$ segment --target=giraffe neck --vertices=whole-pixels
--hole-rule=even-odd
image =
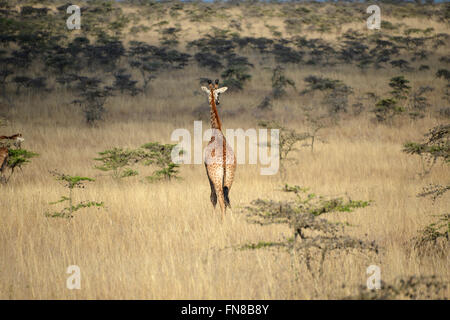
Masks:
[[[211,128],[221,130],[221,123],[216,106],[215,101],[213,90],[211,90],[211,100],[210,107],[211,105],[210,116]]]
[[[214,93],[212,89],[211,90],[211,104],[210,102],[211,108],[210,114],[211,116],[211,128],[220,130],[221,132],[221,123],[215,102]],[[222,145],[222,164],[226,164],[226,144],[225,139],[223,136]],[[227,166],[223,165],[223,175],[222,186],[224,181],[226,181],[226,167]],[[213,142],[214,136],[213,135],[211,142],[212,140]]]

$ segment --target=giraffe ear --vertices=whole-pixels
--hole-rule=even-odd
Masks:
[[[227,91],[228,87],[222,87],[218,89],[216,89],[216,92],[221,93],[225,93],[223,92]]]
[[[203,86],[201,87],[202,91],[203,91],[209,94],[210,92],[210,91],[207,87]]]

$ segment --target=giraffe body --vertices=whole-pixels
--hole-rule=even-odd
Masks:
[[[3,173],[7,165],[8,161],[8,148],[4,147],[0,148],[0,173]]]
[[[10,143],[7,143],[3,144],[3,142],[1,147],[0,145],[0,181],[6,181],[6,179],[4,175],[4,173],[7,167],[8,162],[9,154]],[[17,147],[15,148],[20,148],[21,144],[24,140],[21,133],[10,136],[0,136],[0,140],[13,140],[13,144]]]
[[[211,194],[210,198],[213,205],[215,207],[218,201],[223,215],[224,215],[227,207],[231,207],[229,195],[234,178],[236,167],[236,159],[233,151],[226,141],[226,140],[221,131],[217,130],[209,142],[205,152],[205,166],[211,189]]]

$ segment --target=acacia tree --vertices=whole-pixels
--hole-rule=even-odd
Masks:
[[[403,112],[404,110],[405,109],[400,106],[398,106],[397,100],[396,100],[392,98],[386,98],[388,99],[383,99],[378,101],[375,106],[375,108],[371,111],[375,113],[376,118],[379,122],[383,122],[387,120],[391,120],[397,115]]]
[[[152,182],[154,181],[165,180],[178,179],[179,165],[173,162],[171,156],[172,151],[176,146],[176,144],[161,144],[157,142],[153,142],[144,144],[141,148],[146,151],[142,158],[145,165],[156,165],[159,169],[155,170],[152,175],[147,177],[148,180]]]
[[[245,83],[249,81],[253,77],[249,73],[252,66],[254,65],[250,63],[246,57],[239,56],[233,53],[226,55],[227,65],[221,76],[224,80],[223,85],[237,90],[242,90]]]
[[[288,156],[292,151],[296,150],[296,144],[310,137],[309,133],[304,132],[300,133],[293,129],[287,128],[275,121],[260,121],[259,124],[261,127],[269,129],[279,129],[279,146],[280,168],[280,175],[283,180],[286,176],[285,161],[295,161],[295,159],[288,158]]]
[[[55,171],[52,171],[51,174],[55,176],[57,180],[63,183],[63,185],[69,189],[69,196],[63,196],[58,200],[49,204],[53,205],[60,204],[60,203],[69,202],[69,206],[65,207],[61,210],[56,212],[46,212],[45,215],[49,217],[73,218],[73,213],[81,209],[86,208],[95,207],[99,208],[104,206],[104,202],[88,201],[80,202],[74,205],[73,202],[73,190],[76,188],[84,188],[86,182],[92,182],[96,180],[88,177],[76,176],[71,176],[63,173],[59,173]]]
[[[137,175],[139,173],[129,167],[139,161],[138,160],[139,156],[138,151],[134,150],[125,150],[121,148],[115,148],[99,152],[99,156],[100,157],[93,159],[102,163],[94,168],[104,171],[113,171],[113,178],[123,178]]]
[[[131,94],[129,95],[135,96],[139,91],[138,87],[137,89],[136,87],[137,81],[133,80],[131,80],[131,74],[127,74],[125,73],[126,69],[119,69],[114,75],[115,79],[114,86],[115,89],[120,90],[121,93],[128,92]]]
[[[378,254],[378,247],[376,243],[351,237],[344,233],[345,224],[333,223],[320,217],[335,212],[351,212],[357,209],[369,206],[371,201],[356,200],[346,199],[342,197],[333,197],[321,196],[311,192],[306,188],[298,186],[292,186],[285,184],[281,190],[295,195],[294,200],[284,201],[277,201],[261,199],[253,200],[250,205],[244,208],[248,222],[261,225],[280,224],[287,224],[292,231],[291,236],[280,241],[274,242],[263,241],[243,245],[239,249],[259,249],[271,247],[277,247],[288,250],[291,256],[293,270],[297,274],[296,264],[305,264],[312,277],[319,277],[323,275],[323,267],[325,259],[333,252],[339,252],[339,254],[348,254],[350,250],[365,254]],[[296,274],[296,279],[300,278]]]
[[[76,87],[78,93],[79,98],[71,102],[77,104],[81,106],[85,117],[86,122],[90,125],[92,125],[96,122],[103,119],[106,110],[104,106],[108,97],[112,96],[112,88],[108,86],[100,87],[101,80],[97,78],[93,77],[77,77],[78,83]]]
[[[425,135],[426,138],[424,142],[408,142],[404,144],[403,149],[404,153],[420,156],[423,170],[422,175],[428,174],[436,163],[437,161],[442,160],[446,164],[450,164],[450,123],[445,125],[440,125],[433,128]]]
[[[122,178],[139,175],[138,171],[132,169],[132,165],[141,164],[145,166],[156,166],[157,168],[151,175],[146,177],[148,181],[153,182],[164,180],[180,179],[178,178],[179,171],[179,165],[174,163],[171,157],[172,151],[176,145],[174,144],[162,144],[158,142],[151,142],[143,145],[139,148],[135,149],[129,149],[115,148],[101,152],[99,152],[100,157],[93,159],[102,163],[94,168],[104,171],[112,171],[115,178]],[[180,150],[180,154],[184,151]]]
[[[22,169],[25,165],[31,162],[31,159],[38,156],[38,154],[28,150],[22,148],[20,144],[14,143],[12,144],[8,142],[0,142],[0,147],[5,147],[8,151],[8,155],[6,164],[6,168],[10,172],[8,176],[6,176],[6,169],[0,170],[0,183],[7,184],[12,176],[16,171],[16,169]]]
[[[409,154],[417,155],[421,156],[423,175],[428,174],[431,170],[437,161],[441,161],[446,165],[450,165],[450,124],[435,126],[425,136],[426,138],[424,142],[411,142],[405,143],[403,151]],[[414,239],[415,241],[414,247],[421,254],[437,253],[445,256],[448,252],[448,248],[450,237],[450,213],[435,215],[435,220],[430,224],[420,231],[418,236]],[[430,197],[435,201],[439,198],[443,197],[446,192],[450,190],[450,182],[444,185],[432,184],[424,188],[422,192],[417,195],[420,197]]]
[[[410,92],[409,80],[405,79],[404,76],[397,76],[390,79],[389,86],[393,89],[390,91],[391,97],[381,99],[376,103],[375,108],[371,111],[375,113],[376,119],[380,122],[392,121],[394,117],[405,112]],[[417,110],[426,108],[426,98],[421,95],[431,90],[428,88],[422,88],[412,95],[412,103],[413,109],[410,115],[412,118],[421,117],[417,112]]]
[[[390,92],[394,98],[398,100],[402,100],[406,99],[411,88],[408,84],[409,84],[409,80],[405,79],[404,76],[397,76],[390,79],[389,85],[393,90]]]
[[[307,88],[300,93],[305,94],[311,92],[319,91],[324,93],[323,102],[327,109],[329,115],[335,117],[342,112],[346,112],[348,105],[348,98],[353,92],[352,88],[340,80],[331,79],[318,76],[310,75],[303,79],[307,84]]]
[[[295,82],[291,79],[285,76],[285,70],[282,66],[278,65],[273,71],[272,78],[271,77],[272,85],[272,96],[276,99],[282,97],[286,94],[286,88],[288,85],[294,88],[295,90]]]
[[[1,51],[0,54],[0,76],[1,96],[5,99],[7,99],[9,103],[10,102],[6,94],[6,90],[7,78],[13,74],[14,74],[13,63],[14,59],[10,57],[1,57],[4,52],[5,51]]]
[[[153,47],[143,42],[133,41],[130,43],[130,47],[128,55],[130,60],[129,62],[131,67],[137,69],[140,73],[142,77],[143,83],[142,89],[145,93],[150,82],[156,78],[156,74],[163,65],[162,63],[152,58]]]

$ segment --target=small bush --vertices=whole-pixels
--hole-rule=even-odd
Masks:
[[[179,173],[179,165],[172,162],[171,155],[173,149],[175,148],[176,144],[161,144],[157,142],[150,143],[144,144],[141,148],[147,152],[142,158],[145,165],[155,165],[160,169],[154,171],[152,175],[146,178],[151,182],[163,180],[179,179],[178,175]]]
[[[227,65],[226,69],[222,72],[221,77],[224,78],[223,85],[233,89],[239,90],[243,89],[245,83],[250,80],[252,76],[249,74],[250,68],[254,66],[250,63],[249,63],[247,58],[233,54],[231,54],[226,57],[227,61]]]
[[[32,158],[37,157],[39,154],[33,152],[25,149],[21,148],[20,144],[0,143],[0,147],[4,147],[7,148],[8,152],[6,167],[2,168],[4,170],[0,170],[0,182],[4,184],[8,183],[11,177],[16,171],[16,169],[22,169],[26,164],[30,163]],[[6,172],[5,168],[10,170],[9,176],[6,176]]]
[[[138,174],[138,172],[127,167],[137,162],[139,157],[138,151],[132,150],[124,150],[121,148],[115,148],[99,152],[100,157],[93,159],[102,163],[102,164],[95,167],[96,168],[103,171],[113,171],[113,178],[121,178],[133,176]]]
[[[76,88],[78,91],[78,95],[80,99],[73,100],[72,103],[77,104],[81,106],[85,117],[86,122],[90,125],[94,124],[98,121],[103,120],[104,114],[107,112],[104,106],[108,98],[108,97],[112,96],[112,88],[107,86],[100,87],[101,82],[102,81],[94,77],[78,77],[79,82]]]
[[[403,151],[409,154],[419,155],[421,158],[423,171],[422,175],[428,174],[436,162],[441,159],[446,165],[450,164],[450,125],[440,125],[431,129],[425,136],[426,138],[425,142],[420,143],[414,142],[405,143]],[[424,255],[437,254],[442,256],[446,256],[448,252],[450,225],[450,214],[446,213],[437,216],[436,220],[419,231],[419,235],[414,238],[414,248],[418,251],[419,255]],[[444,195],[450,188],[450,184],[444,185],[431,184],[424,188],[422,192],[417,195],[420,197],[431,197],[433,202]]]
[[[279,129],[279,146],[280,168],[280,175],[283,180],[286,174],[285,162],[294,160],[294,159],[287,158],[292,151],[297,150],[295,147],[298,143],[305,140],[311,136],[307,133],[299,133],[292,129],[287,128],[281,125],[275,121],[265,121],[263,120],[258,123],[261,127],[269,129]]]
[[[436,218],[435,221],[428,225],[422,230],[420,230],[418,235],[414,239],[414,248],[418,251],[419,255],[424,255],[437,254],[444,257],[448,254],[449,247],[450,221],[450,214],[442,214],[440,215],[435,215]],[[446,188],[447,191],[449,188]]]
[[[432,299],[449,299],[444,295],[448,285],[441,279],[435,276],[411,276],[407,277],[400,277],[394,280],[393,283],[387,283],[381,280],[381,288],[377,290],[368,290],[366,286],[359,286],[359,293],[355,296],[346,297],[346,299],[355,300],[390,300],[411,299],[415,300]]]
[[[58,200],[49,204],[53,205],[68,202],[70,206],[62,208],[62,210],[54,212],[46,212],[44,216],[50,217],[69,218],[73,218],[73,213],[81,209],[86,208],[94,207],[99,208],[104,206],[104,202],[86,201],[75,204],[73,204],[73,189],[78,188],[84,188],[86,182],[92,182],[96,180],[88,177],[76,176],[72,176],[52,171],[51,174],[55,176],[57,180],[63,183],[65,187],[69,188],[69,196],[63,196]]]
[[[125,150],[121,148],[115,148],[101,152],[99,152],[100,157],[93,159],[100,162],[103,163],[95,168],[104,171],[113,171],[113,178],[124,178],[139,175],[138,171],[131,168],[131,166],[140,163],[146,166],[154,165],[158,168],[151,176],[146,177],[148,181],[153,182],[164,180],[179,179],[179,165],[172,162],[171,154],[176,145],[174,144],[161,144],[158,142],[152,142],[143,145],[138,149]],[[181,149],[179,153],[183,153]]]
[[[450,164],[450,124],[445,125],[440,125],[433,128],[425,135],[426,138],[424,142],[420,143],[416,142],[408,142],[403,145],[403,152],[414,155],[420,155],[423,170],[422,175],[428,174],[438,160],[442,160],[446,164]]]
[[[250,206],[245,207],[247,218],[249,222],[262,225],[275,224],[288,224],[293,232],[293,236],[281,242],[260,242],[256,244],[247,244],[239,248],[244,249],[258,249],[272,247],[283,247],[289,250],[292,258],[299,254],[299,262],[304,263],[312,276],[323,275],[323,265],[327,255],[334,251],[339,251],[340,254],[352,252],[369,253],[378,253],[378,246],[374,243],[353,238],[344,234],[344,225],[330,222],[326,219],[318,218],[318,216],[333,212],[350,212],[357,208],[362,208],[369,205],[371,201],[361,201],[345,200],[341,198],[331,198],[309,193],[307,188],[285,185],[281,191],[294,193],[297,197],[292,201],[276,201],[259,199],[252,201]]]
[[[404,112],[404,108],[401,107],[397,105],[397,101],[396,100],[391,98],[386,98],[388,99],[383,99],[377,102],[375,108],[371,111],[375,113],[376,119],[380,122],[384,122],[388,120],[392,120],[395,116]]]
[[[272,96],[276,99],[282,97],[286,94],[286,88],[288,85],[294,88],[295,88],[295,82],[291,79],[287,78],[284,74],[285,69],[281,66],[277,66],[273,71],[272,77],[271,82],[272,80]]]
[[[411,88],[408,84],[409,80],[405,79],[404,76],[398,76],[390,79],[389,86],[394,90],[390,92],[395,99],[400,100],[406,99],[409,92]]]

